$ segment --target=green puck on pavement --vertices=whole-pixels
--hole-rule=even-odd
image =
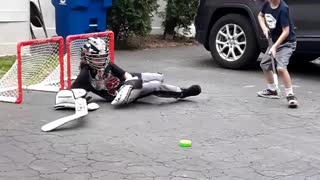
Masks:
[[[182,147],[191,147],[192,145],[192,141],[188,140],[180,140],[179,142],[179,146]]]

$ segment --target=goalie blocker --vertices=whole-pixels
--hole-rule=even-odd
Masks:
[[[134,101],[135,100],[140,96],[143,86],[143,84],[142,79],[138,79],[138,77],[134,77],[134,78],[127,80],[124,83],[124,85],[122,85],[117,93],[116,97],[114,99],[111,103],[112,105],[116,105],[127,104]]]

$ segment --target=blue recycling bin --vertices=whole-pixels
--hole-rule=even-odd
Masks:
[[[107,27],[107,9],[112,6],[112,0],[51,0],[51,3],[55,6],[56,27],[56,31],[57,35],[65,38],[69,35],[88,33],[105,31]]]

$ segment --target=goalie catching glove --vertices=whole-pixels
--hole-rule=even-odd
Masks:
[[[113,105],[117,105],[128,104],[138,98],[141,92],[142,88],[142,80],[137,77],[135,77],[130,79],[129,79],[124,82],[124,85],[122,85],[117,93],[116,97],[114,99],[111,103]]]
[[[91,97],[87,96],[86,98],[87,94],[86,90],[82,89],[73,89],[69,90],[61,90],[57,93],[56,98],[55,104],[54,108],[57,110],[62,109],[75,109],[75,100],[79,98],[83,98],[88,100],[92,98]],[[95,103],[89,103],[88,106],[88,110],[92,111],[98,109],[99,107],[99,105]]]

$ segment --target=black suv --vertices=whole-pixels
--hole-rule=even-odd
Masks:
[[[258,14],[263,4],[264,0],[200,0],[197,15],[195,19],[196,34],[196,38],[199,43],[203,44],[206,49],[210,51],[215,61],[224,68],[239,69],[245,68],[256,62],[260,53],[266,51],[268,44],[263,34],[258,21]],[[311,0],[307,1],[301,0],[285,0],[290,9],[290,15],[295,26],[295,30],[297,37],[297,48],[295,53],[291,59],[302,61],[310,61],[315,59],[320,56],[320,0]]]

